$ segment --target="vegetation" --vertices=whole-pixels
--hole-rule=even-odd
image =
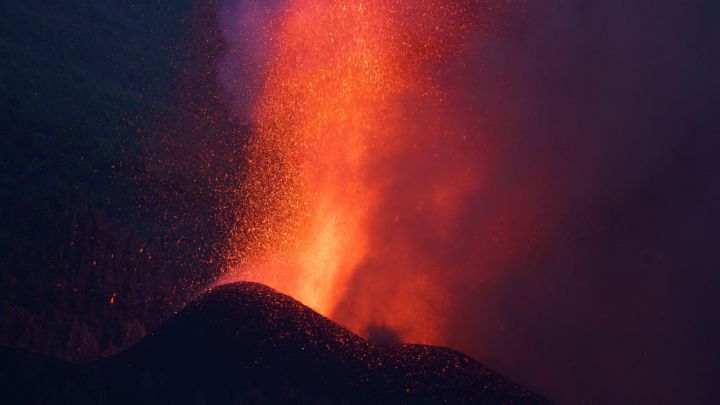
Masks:
[[[157,133],[158,118],[182,115],[178,93],[183,75],[192,74],[187,56],[192,43],[193,6],[189,0],[164,2],[150,1],[31,0],[20,2],[1,0],[0,5],[0,129],[0,313],[0,344],[29,348],[77,362],[112,353],[132,343],[179,306],[198,284],[212,278],[212,269],[201,276],[188,270],[212,263],[213,224],[205,220],[199,233],[197,221],[185,219],[183,223],[194,223],[194,227],[181,228],[179,221],[161,220],[174,210],[193,205],[195,216],[206,215],[212,202],[200,196],[177,192],[178,183],[166,184],[148,175],[145,138]]]

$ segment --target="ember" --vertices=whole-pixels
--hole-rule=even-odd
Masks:
[[[228,252],[229,281],[240,279],[261,282],[281,290],[326,315],[332,316],[358,332],[379,321],[401,332],[402,338],[420,342],[438,342],[440,320],[435,314],[442,310],[444,294],[428,271],[438,265],[427,257],[424,247],[405,237],[407,218],[423,218],[431,238],[446,238],[448,224],[466,194],[477,187],[479,174],[463,152],[474,148],[469,131],[453,122],[452,104],[431,69],[440,70],[445,58],[462,51],[467,35],[477,29],[483,10],[464,1],[439,1],[408,5],[404,2],[366,1],[294,1],[275,11],[273,22],[263,22],[268,52],[260,89],[251,114],[255,119],[256,131],[247,148],[247,171],[243,186],[233,197],[237,212]],[[360,299],[347,302],[348,283],[367,266],[380,266],[407,274],[400,285],[390,273],[379,286],[368,288]],[[391,161],[436,172],[421,189],[407,190],[395,187],[419,174],[414,170],[394,167]],[[342,300],[352,311],[338,309]],[[386,212],[387,203],[393,202],[392,212]],[[258,19],[258,13],[244,13]]]

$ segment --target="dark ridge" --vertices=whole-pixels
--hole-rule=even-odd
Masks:
[[[297,301],[270,288],[256,283],[240,282],[212,288],[189,304],[158,330],[147,336],[134,346],[113,357],[79,366],[75,366],[18,352],[0,354],[13,361],[2,361],[2,378],[9,376],[15,381],[2,389],[12,397],[26,403],[60,402],[71,403],[196,403],[200,404],[259,403],[437,403],[544,404],[547,400],[510,381],[463,354],[446,348],[418,345],[384,345],[366,340],[322,316]],[[40,386],[37,390],[27,389],[31,386]],[[39,368],[42,372],[25,372]]]

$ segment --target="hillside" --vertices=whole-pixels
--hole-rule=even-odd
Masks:
[[[383,345],[366,340],[325,318],[298,302],[263,285],[251,283],[233,283],[214,288],[197,298],[160,328],[129,349],[113,357],[67,370],[68,366],[49,361],[44,373],[30,374],[6,370],[14,364],[29,364],[31,360],[3,362],[5,375],[17,376],[15,383],[4,388],[18,399],[40,402],[48,398],[60,398],[73,403],[275,403],[279,402],[314,403],[494,403],[517,404],[540,404],[548,401],[488,369],[465,355],[446,348],[417,345]],[[33,380],[33,390],[27,380]]]
[[[214,15],[211,1],[207,10],[199,9],[194,1],[63,1],[33,0],[25,2],[0,1],[0,10],[0,174],[0,343],[39,351],[73,361],[84,361],[111,354],[136,341],[185,301],[185,297],[213,277],[209,248],[215,228],[206,212],[213,200],[183,191],[183,178],[158,179],[147,167],[157,157],[148,152],[149,144],[165,132],[174,137],[166,123],[180,116],[193,116],[192,107],[180,101],[183,82],[191,82],[201,89],[200,82],[214,76],[199,57],[221,46],[219,40],[208,41],[195,35],[198,16]],[[211,270],[201,276],[187,270],[201,265]],[[202,217],[202,225],[191,222]],[[214,26],[210,20],[203,29]],[[197,115],[198,123],[207,118]]]

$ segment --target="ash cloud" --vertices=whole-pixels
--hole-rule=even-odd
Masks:
[[[272,39],[271,34],[278,16],[284,10],[286,0],[220,0],[218,7],[218,22],[225,45],[225,52],[219,60],[217,68],[220,85],[230,95],[236,115],[247,122],[251,122],[253,118],[253,106],[261,90],[263,70],[267,63],[272,50]]]
[[[541,251],[506,262],[497,282],[453,289],[458,316],[451,323],[459,347],[496,358],[498,367],[512,372],[566,402],[613,403],[623,402],[712,403],[711,382],[718,378],[719,350],[711,343],[720,337],[717,297],[720,263],[712,248],[712,234],[720,224],[716,206],[719,194],[717,150],[718,63],[716,19],[719,6],[700,1],[676,2],[579,1],[530,3],[518,38],[483,42],[477,49],[481,73],[479,83],[493,83],[488,91],[474,95],[509,146],[503,165],[523,179],[543,173],[547,205],[553,208],[540,211],[538,236],[546,241]],[[498,308],[483,312],[483,323],[461,308]],[[467,212],[469,223],[477,220],[472,209]],[[510,185],[517,180],[498,173]]]
[[[712,382],[719,376],[720,352],[714,344],[720,336],[717,308],[720,261],[713,251],[712,233],[720,226],[716,205],[720,199],[717,108],[718,104],[718,32],[712,16],[718,16],[718,6],[707,2],[552,1],[527,3],[523,15],[510,17],[498,33],[479,36],[469,54],[449,63],[440,79],[454,103],[454,119],[473,137],[469,160],[460,144],[424,145],[443,157],[437,161],[409,155],[377,167],[385,180],[386,198],[374,224],[376,257],[370,257],[358,272],[336,317],[341,320],[363,306],[363,296],[372,295],[378,318],[393,305],[386,300],[409,288],[421,298],[429,292],[421,286],[406,286],[416,280],[430,280],[447,294],[431,300],[442,305],[447,335],[443,343],[464,351],[561,402],[614,403],[712,403]],[[472,162],[476,181],[448,217],[440,219],[443,210],[412,214],[417,191],[453,180],[457,161]]]
[[[717,113],[718,95],[717,5],[710,1],[598,2],[579,0],[526,2],[523,13],[505,18],[496,33],[479,35],[468,53],[448,62],[436,78],[452,100],[448,118],[455,121],[449,130],[469,134],[469,145],[455,137],[419,142],[420,153],[378,163],[371,177],[379,177],[386,196],[371,227],[375,252],[358,270],[335,317],[341,320],[369,296],[376,298],[377,325],[383,325],[383,313],[393,308],[383,297],[398,298],[397,290],[422,299],[440,287],[441,295],[427,298],[440,304],[437,316],[443,316],[446,345],[461,350],[560,402],[615,403],[711,403],[713,384],[720,374],[718,295],[720,261],[714,251],[712,232],[720,225],[716,205],[720,198]],[[221,11],[230,51],[221,64],[220,80],[237,102],[238,113],[250,116],[258,78],[268,51],[267,23],[283,2],[226,2]],[[477,175],[448,213],[440,208],[418,212],[415,196],[460,174],[459,161]],[[408,108],[427,113],[422,106],[408,100]],[[403,329],[388,329],[401,338]]]
[[[394,345],[400,343],[400,336],[392,328],[387,325],[383,324],[372,324],[367,326],[366,334],[369,339],[382,344],[387,345]]]

